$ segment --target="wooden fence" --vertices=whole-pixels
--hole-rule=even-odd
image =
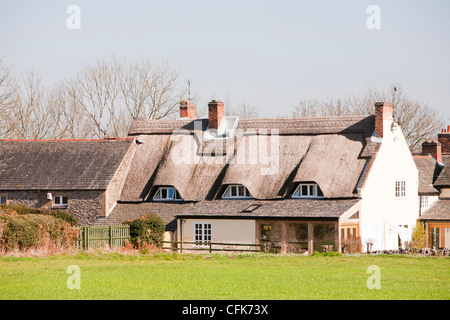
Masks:
[[[162,241],[163,245],[161,248],[166,250],[177,251],[206,251],[210,253],[214,251],[229,252],[264,252],[265,247],[264,244],[233,243],[214,243],[212,242],[201,244],[194,242],[164,241]],[[170,246],[164,246],[164,244],[170,244]]]
[[[77,240],[75,244],[76,248],[85,250],[101,248],[108,247],[112,248],[117,247],[123,247],[126,240],[130,239],[130,226],[126,225],[120,225],[116,226],[92,226],[84,227],[80,228],[80,232]]]

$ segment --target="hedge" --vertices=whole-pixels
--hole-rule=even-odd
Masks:
[[[17,204],[13,205],[0,205],[0,211],[4,211],[11,212],[15,211],[19,215],[47,215],[64,220],[73,226],[78,226],[78,219],[67,211],[66,210],[42,209],[26,207],[25,205]]]
[[[161,246],[161,241],[163,241],[165,229],[165,223],[157,214],[151,213],[152,214],[147,214],[140,218],[126,222],[124,223],[130,225],[130,240],[134,246],[139,248],[147,244],[152,244],[157,246]]]
[[[62,248],[67,248],[73,246],[78,234],[78,229],[71,225],[66,221],[49,215],[31,214],[24,214],[18,215],[12,214],[2,214],[0,217],[0,246],[6,251],[14,249],[22,250],[36,247],[53,245]]]

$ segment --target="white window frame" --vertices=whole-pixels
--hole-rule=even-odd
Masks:
[[[223,200],[224,199],[249,199],[253,198],[249,191],[248,190],[244,185],[240,185],[236,184],[237,185],[229,185],[225,191],[222,195]]]
[[[180,195],[177,190],[173,187],[159,187],[153,197],[153,201],[182,201],[182,199]],[[165,197],[162,196],[165,194]]]
[[[318,198],[316,199],[324,198],[323,194],[318,185],[319,184],[313,183],[300,183],[292,195],[292,198]],[[306,188],[306,193],[304,192],[304,188]],[[319,195],[319,189],[321,194],[323,195]]]
[[[52,201],[52,206],[55,208],[67,208],[68,206],[69,200],[67,195],[54,195]],[[66,203],[64,203],[64,198],[66,198]]]
[[[398,199],[405,199],[406,197],[406,181],[404,180],[396,180],[395,183],[395,198]]]
[[[207,245],[211,243],[212,237],[212,224],[210,223],[194,223],[194,236],[195,244],[198,245]]]
[[[426,211],[429,207],[429,197],[427,196],[421,196],[420,198],[421,210],[422,212]]]
[[[5,205],[7,204],[8,198],[6,194],[0,194],[0,205]],[[4,202],[1,202],[1,198],[4,198]]]

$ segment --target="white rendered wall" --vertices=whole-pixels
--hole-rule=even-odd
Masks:
[[[393,250],[398,249],[398,233],[391,230],[390,225],[401,226],[407,225],[411,231],[415,227],[417,219],[419,215],[419,206],[420,202],[418,194],[418,171],[416,167],[412,156],[399,126],[394,126],[391,130],[392,120],[384,120],[384,132],[381,146],[371,169],[365,184],[359,192],[362,199],[361,204],[361,213],[360,217],[361,225],[369,226],[376,225],[383,230],[383,245],[371,247],[374,250]],[[406,181],[406,198],[395,198],[395,181]],[[367,228],[361,227],[361,239],[365,238],[364,230]],[[366,246],[363,243],[363,249],[366,250]]]
[[[211,242],[216,243],[242,243],[255,244],[256,238],[256,224],[255,220],[239,219],[184,219],[184,223],[181,224],[180,236],[183,242],[195,242],[195,223],[211,223]],[[182,245],[186,248],[194,245]],[[248,249],[255,249],[253,247]],[[180,229],[180,224],[178,224],[178,225]]]

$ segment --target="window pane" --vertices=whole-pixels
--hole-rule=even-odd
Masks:
[[[170,189],[167,189],[168,194],[167,198],[170,199],[174,199],[174,192],[173,188],[168,188]]]
[[[302,185],[301,188],[301,196],[308,196],[308,186],[306,185]]]
[[[231,188],[231,195],[232,197],[236,197],[237,195],[237,188],[238,187],[234,186],[229,187]]]
[[[4,196],[0,196],[0,204],[6,204],[6,197]]]
[[[321,197],[323,197],[323,194],[320,188],[317,186],[317,195]]]
[[[316,194],[315,190],[315,186],[313,185],[309,185],[309,195],[311,196],[315,196]]]
[[[62,204],[67,205],[68,203],[68,198],[69,197],[65,196],[63,197],[62,198]]]
[[[245,196],[244,191],[244,187],[242,186],[238,186],[238,195],[239,197],[243,197]]]

